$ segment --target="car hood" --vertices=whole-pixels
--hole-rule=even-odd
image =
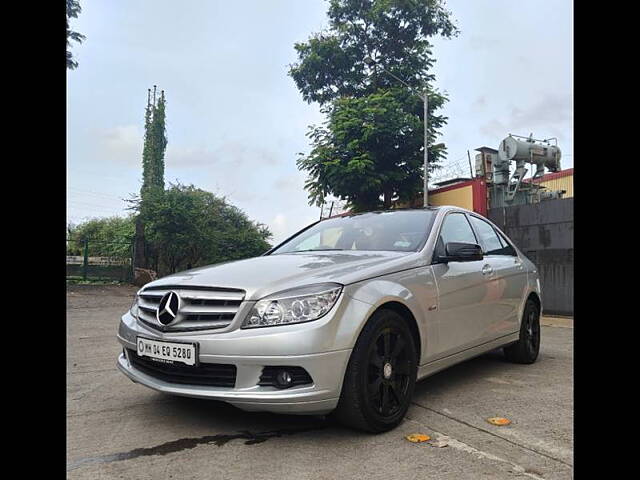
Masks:
[[[341,251],[339,252],[314,252],[268,255],[202,267],[170,275],[149,283],[144,287],[155,286],[205,286],[242,289],[246,291],[245,300],[256,300],[270,294],[291,288],[325,282],[335,282],[343,284],[350,284],[364,279],[389,273],[407,268],[421,259],[420,255],[414,252]]]

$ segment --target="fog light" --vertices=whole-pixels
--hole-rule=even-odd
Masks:
[[[297,366],[267,366],[263,367],[262,373],[259,380],[258,385],[263,386],[274,387],[280,389],[284,389],[304,385],[309,385],[313,383],[312,379],[308,373],[304,368]]]
[[[282,370],[277,373],[276,378],[276,382],[279,387],[284,388],[291,386],[293,379],[290,373],[286,370]]]

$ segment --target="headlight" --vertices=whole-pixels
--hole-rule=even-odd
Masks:
[[[129,311],[132,316],[137,319],[138,317],[138,295],[136,295],[130,308],[130,311]]]
[[[316,320],[328,313],[336,302],[342,290],[342,285],[330,283],[316,285],[284,291],[271,295],[260,300],[256,303],[242,324],[242,328],[250,328],[301,323]]]

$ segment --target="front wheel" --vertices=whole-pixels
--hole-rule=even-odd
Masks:
[[[369,320],[358,338],[350,359],[345,376],[341,396],[335,414],[340,422],[354,428],[376,433],[391,430],[401,422],[408,409],[415,385],[417,370],[417,351],[412,333],[404,319],[397,313],[391,310],[379,310]]]
[[[540,312],[538,306],[532,299],[528,299],[524,308],[520,331],[520,338],[516,343],[504,348],[505,355],[508,360],[515,363],[526,364],[534,363],[538,356],[540,345]]]

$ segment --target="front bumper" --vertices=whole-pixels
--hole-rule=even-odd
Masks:
[[[336,408],[339,397],[343,376],[337,372],[343,372],[349,359],[350,349],[319,354],[301,356],[261,357],[217,356],[199,360],[203,362],[233,364],[237,367],[236,383],[234,388],[174,384],[166,382],[148,375],[134,368],[123,353],[118,356],[117,367],[133,381],[161,392],[190,397],[212,399],[226,402],[247,411],[265,411],[277,413],[300,414],[326,414]],[[302,366],[313,378],[313,384],[281,389],[257,385],[263,367],[271,365]]]
[[[336,322],[336,316],[346,314],[341,308],[324,318],[306,325],[302,324],[264,329],[234,330],[222,333],[176,334],[158,332],[141,325],[128,313],[122,317],[118,332],[118,339],[125,349],[136,350],[136,336],[141,335],[161,341],[197,342],[199,346],[199,363],[232,364],[237,368],[235,387],[218,387],[170,383],[142,372],[131,364],[125,354],[121,353],[117,361],[118,368],[133,381],[158,391],[183,396],[212,399],[227,402],[244,410],[296,414],[326,414],[336,408],[338,402],[355,332],[344,332],[340,325],[345,322]],[[302,385],[281,389],[271,386],[259,386],[258,382],[264,366],[287,366],[304,368],[311,376],[312,384]],[[347,314],[362,315],[361,311],[353,312],[354,307],[365,309],[365,305],[354,300],[348,310]]]
[[[241,306],[236,318],[229,328],[218,332],[178,333],[160,332],[142,325],[128,312],[122,316],[118,331],[118,340],[127,349],[136,350],[136,337],[140,335],[162,341],[194,342],[199,344],[199,363],[232,364],[237,368],[235,387],[217,387],[169,383],[146,374],[131,365],[125,355],[121,354],[117,361],[118,368],[133,381],[162,392],[191,397],[215,399],[226,402],[248,411],[263,411],[293,414],[327,414],[337,406],[347,365],[362,324],[369,315],[372,306],[350,297],[349,301],[339,301],[327,315],[312,322],[259,329],[240,329],[240,323],[252,306],[252,302],[246,302]],[[257,385],[264,366],[295,366],[304,368],[312,378],[312,384],[300,385],[285,389]]]

